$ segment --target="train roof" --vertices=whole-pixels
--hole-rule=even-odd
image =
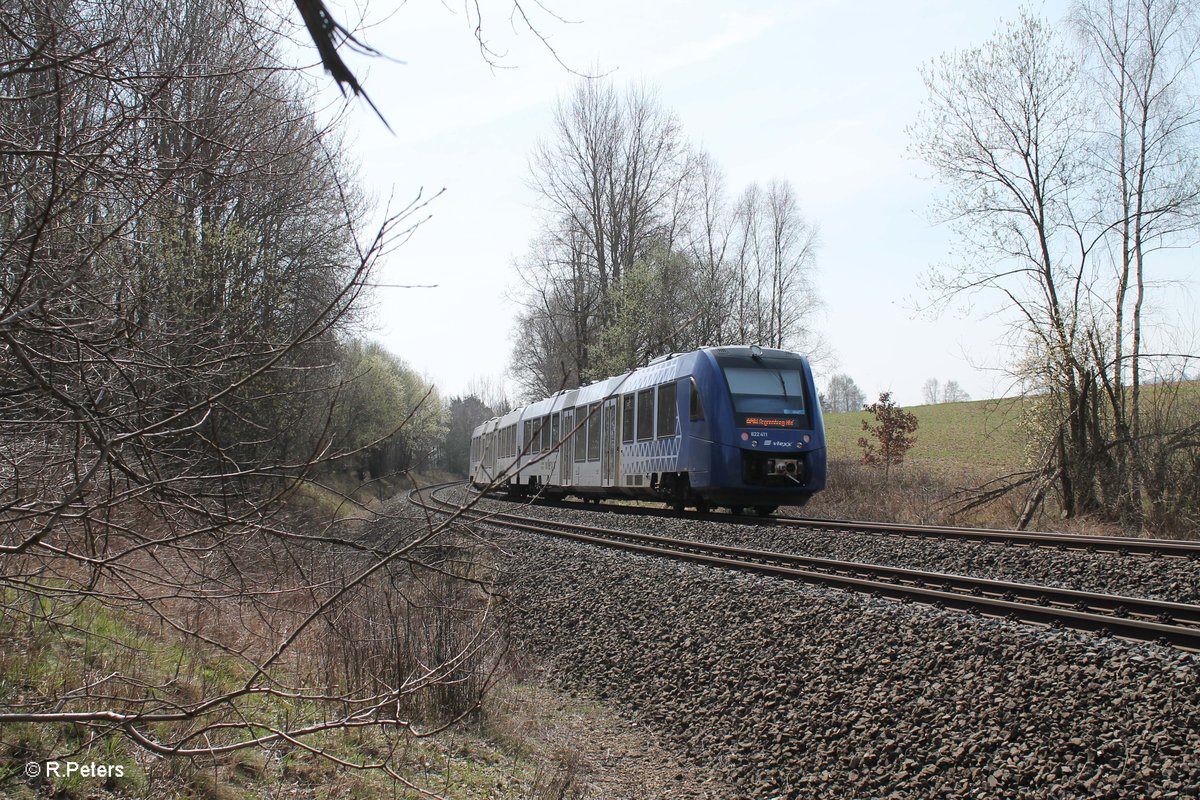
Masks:
[[[701,353],[717,356],[755,356],[805,358],[800,354],[792,351],[755,345],[727,345],[723,346],[705,346],[692,351],[668,353],[652,359],[648,364],[621,375],[606,378],[576,389],[561,390],[553,395],[514,409],[502,418],[497,417],[476,428],[477,433],[482,429],[489,430],[521,420],[553,413],[572,406],[597,402],[620,393],[628,393],[676,379],[690,372]]]
[[[700,348],[701,351],[708,352],[714,355],[750,356],[757,355],[772,357],[794,357],[805,358],[802,354],[792,351],[780,349],[763,347],[755,345],[737,345],[733,346],[721,346]]]

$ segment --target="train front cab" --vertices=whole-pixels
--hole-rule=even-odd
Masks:
[[[692,492],[710,505],[726,505],[736,510],[749,505],[768,511],[780,505],[802,505],[825,485],[826,476],[824,428],[810,367],[803,357],[784,351],[761,348],[733,347],[705,350],[692,369],[702,407],[701,420],[690,419],[688,466],[710,465],[711,471],[705,476],[697,469],[688,469]]]

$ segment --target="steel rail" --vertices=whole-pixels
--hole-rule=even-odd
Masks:
[[[776,523],[825,530],[849,531],[908,537],[978,540],[987,543],[1041,547],[1089,552],[1109,552],[1124,555],[1135,554],[1181,558],[1200,559],[1200,541],[1185,541],[1164,539],[1018,531],[998,529],[883,523],[863,521],[827,520],[796,517],[777,517]]]
[[[1200,606],[996,580],[772,552],[553,521],[538,520],[511,514],[463,508],[435,497],[434,493],[456,483],[429,487],[429,503],[420,500],[415,491],[409,494],[414,503],[444,513],[459,513],[477,521],[541,535],[550,535],[657,556],[683,559],[712,566],[744,570],[844,588],[904,601],[917,601],[945,608],[954,608],[989,616],[1107,633],[1125,638],[1157,641],[1200,652]]]
[[[810,529],[867,533],[886,536],[966,540],[1006,546],[1021,546],[1085,552],[1100,552],[1127,555],[1131,554],[1200,560],[1200,541],[1190,541],[1119,536],[1104,536],[981,528],[924,525],[847,520],[832,520],[786,516],[765,517],[708,512],[679,512],[667,509],[611,504],[601,506],[579,502],[557,501],[558,505],[616,513],[694,519],[761,526],[796,526]],[[495,494],[496,499],[509,499],[501,494]]]

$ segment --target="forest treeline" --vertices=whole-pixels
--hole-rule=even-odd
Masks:
[[[425,392],[416,376],[391,357],[353,341],[356,304],[379,248],[374,232],[355,228],[368,212],[350,164],[343,163],[338,125],[320,122],[304,96],[312,91],[280,57],[278,36],[243,6],[171,0],[164,2],[30,2],[4,8],[0,160],[5,178],[0,196],[0,338],[5,350],[0,372],[5,522],[29,533],[20,550],[32,548],[49,520],[80,502],[107,504],[95,486],[110,486],[224,520],[252,512],[260,496],[334,456],[403,468],[411,455],[379,443],[398,427]],[[424,431],[403,449],[429,449],[432,431]],[[248,507],[229,507],[239,497],[250,498]]]
[[[0,635],[0,750],[12,763],[70,753],[122,764],[153,792],[174,794],[183,766],[160,771],[132,751],[180,758],[200,770],[239,750],[297,743],[370,722],[379,736],[404,737],[432,686],[469,708],[478,698],[470,653],[482,645],[470,612],[443,600],[412,608],[412,597],[459,591],[451,578],[437,578],[405,596],[396,576],[415,574],[411,535],[367,541],[344,510],[369,513],[336,490],[423,462],[445,435],[445,411],[436,391],[396,357],[359,339],[362,299],[377,259],[413,225],[420,200],[393,213],[371,209],[344,157],[341,124],[313,111],[314,85],[283,56],[295,23],[265,5],[194,0],[17,0],[0,7]],[[25,776],[0,770],[0,795]]]

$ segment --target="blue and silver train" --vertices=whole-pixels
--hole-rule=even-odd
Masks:
[[[472,432],[469,479],[476,488],[553,497],[621,498],[663,501],[681,510],[690,506],[702,511],[721,506],[739,514],[747,507],[768,515],[781,505],[801,506],[826,484],[826,449],[823,422],[810,366],[805,358],[793,352],[750,346],[727,346],[661,356],[644,367],[576,389],[566,390],[485,422]]]

